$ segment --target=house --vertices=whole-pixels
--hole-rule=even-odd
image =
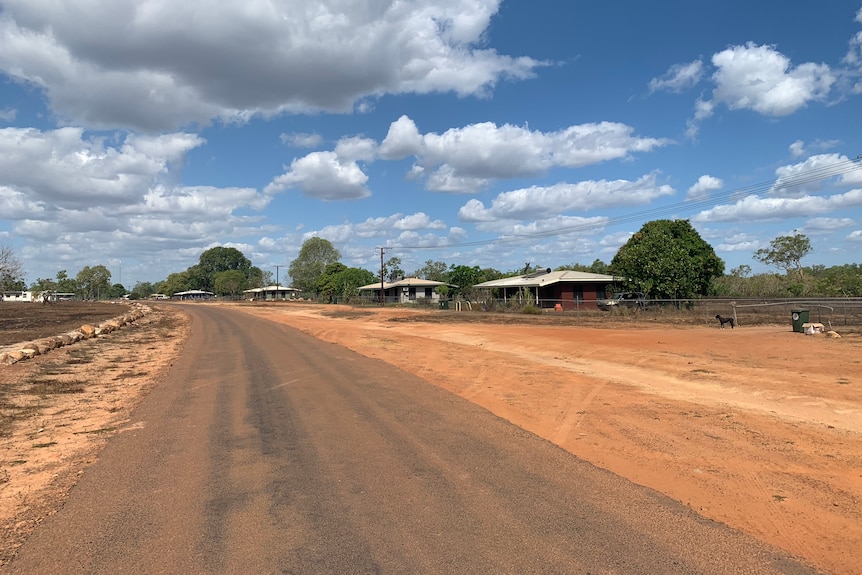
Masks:
[[[271,285],[261,288],[253,288],[248,290],[244,290],[244,294],[247,299],[257,301],[259,300],[268,301],[294,299],[299,295],[300,291],[299,289],[277,285]]]
[[[177,292],[172,295],[172,299],[177,299],[185,301],[191,300],[196,301],[213,299],[215,298],[215,294],[211,292],[200,290],[187,290],[189,291]]]
[[[442,296],[434,289],[448,284],[441,282],[412,277],[408,277],[394,282],[383,282],[382,287],[386,302],[399,303],[422,303],[433,304],[439,302]],[[381,283],[378,282],[357,288],[362,295],[376,301],[380,301]]]
[[[554,271],[547,268],[522,275],[483,282],[472,287],[488,290],[494,298],[506,301],[513,299],[529,299],[531,303],[543,308],[555,308],[558,304],[564,310],[596,307],[596,300],[606,297],[606,288],[614,283],[616,278],[611,275],[566,270]]]
[[[47,293],[47,301],[53,302],[58,301],[66,301],[75,299],[76,294],[72,293],[60,292],[16,291],[5,291],[0,293],[0,301],[21,302],[39,302],[43,301],[43,295]]]
[[[31,302],[36,301],[34,292],[30,291],[4,291],[0,293],[0,301],[13,302]]]

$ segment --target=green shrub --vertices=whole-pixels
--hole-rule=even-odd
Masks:
[[[534,315],[538,315],[543,314],[542,309],[532,304],[527,304],[519,311],[523,314]]]

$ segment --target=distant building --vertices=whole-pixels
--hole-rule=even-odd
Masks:
[[[441,298],[440,294],[434,289],[439,286],[450,285],[443,282],[433,281],[412,277],[393,282],[383,282],[382,288],[387,302],[406,303],[437,303]],[[377,283],[359,287],[358,290],[376,301],[380,301],[381,283]]]
[[[42,292],[36,291],[5,291],[0,293],[0,301],[17,302],[38,302],[43,301],[41,297]],[[49,292],[47,300],[51,302],[73,300],[77,297],[75,293],[57,292]]]
[[[201,290],[187,290],[189,291],[178,292],[174,293],[171,299],[186,301],[190,300],[193,301],[197,301],[214,299],[216,297],[214,293]]]
[[[575,309],[583,306],[596,308],[596,301],[606,297],[605,291],[608,285],[614,284],[616,278],[611,275],[566,270],[554,271],[547,268],[542,270],[522,275],[483,282],[472,287],[493,292],[493,297],[505,301],[516,298],[523,299],[523,294],[528,292],[531,302],[540,307],[554,307],[558,304],[565,310]]]
[[[255,288],[243,291],[245,298],[256,301],[269,301],[295,299],[300,293],[299,289],[277,285],[271,285],[261,288]]]

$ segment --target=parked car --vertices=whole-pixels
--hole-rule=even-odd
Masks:
[[[631,307],[641,309],[645,309],[647,305],[647,299],[645,294],[641,292],[621,292],[614,294],[612,298],[597,300],[597,306],[604,311],[610,311],[614,309],[625,308]]]

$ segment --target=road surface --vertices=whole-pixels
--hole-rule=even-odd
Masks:
[[[63,509],[48,520],[25,544],[3,572],[33,575],[64,573],[110,574],[183,573],[376,574],[687,573],[710,574],[764,573],[809,574],[812,570],[751,538],[703,518],[670,499],[593,466],[470,403],[384,363],[320,341],[288,327],[220,306],[184,305],[193,318],[192,332],[182,357],[80,480]]]

